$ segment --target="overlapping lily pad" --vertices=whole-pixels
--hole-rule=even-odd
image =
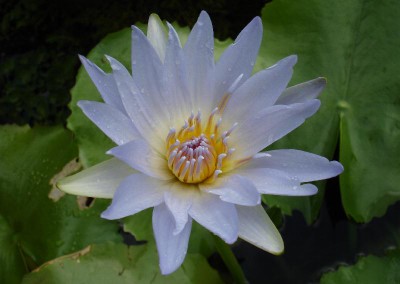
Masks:
[[[357,261],[356,265],[350,266],[342,266],[336,271],[324,274],[321,280],[321,284],[338,284],[336,283],[344,284],[361,283],[365,284],[386,283],[400,283],[400,251],[393,251],[387,256],[383,257],[371,256],[363,257]]]
[[[0,131],[0,247],[0,283],[19,283],[23,275],[44,262],[60,256],[83,248],[89,244],[122,239],[117,233],[117,224],[99,218],[99,212],[104,209],[104,204],[98,200],[91,209],[80,210],[75,196],[64,196],[56,202],[48,197],[52,187],[51,183],[54,176],[61,171],[66,164],[77,156],[77,149],[72,138],[72,133],[60,127],[38,127],[34,128],[13,126],[1,126]]]
[[[400,176],[398,171],[400,167],[400,75],[399,71],[400,57],[398,50],[400,44],[398,16],[400,12],[400,1],[373,1],[359,0],[355,1],[277,0],[265,6],[262,15],[264,26],[264,37],[257,68],[263,68],[283,57],[293,54],[298,54],[299,61],[295,68],[292,84],[297,83],[324,75],[328,81],[326,91],[321,95],[322,109],[303,126],[275,144],[275,148],[293,148],[302,149],[332,158],[340,138],[339,156],[345,170],[340,179],[342,201],[347,214],[359,222],[366,222],[377,216],[383,215],[389,205],[400,200]],[[288,206],[286,199],[267,199],[268,203],[290,208],[309,208],[316,213],[320,203],[314,198],[299,198],[298,203]]]
[[[45,264],[24,278],[23,284],[56,283],[62,284],[77,283],[168,283],[208,283],[212,284],[223,283],[220,278],[217,271],[211,268],[203,256],[196,254],[188,254],[182,266],[177,271],[170,275],[166,276],[161,275],[157,263],[157,253],[152,244],[128,247],[122,244],[108,244],[106,245],[96,245],[90,246],[79,252],[57,259]]]

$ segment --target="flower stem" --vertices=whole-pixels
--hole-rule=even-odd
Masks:
[[[241,267],[238,262],[229,245],[227,244],[217,236],[214,236],[216,248],[219,254],[230,272],[235,284],[244,284],[248,283],[243,272]]]

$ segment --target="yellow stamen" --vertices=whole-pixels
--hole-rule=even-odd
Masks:
[[[232,128],[220,134],[220,129],[221,119],[217,114],[219,108],[215,108],[211,113],[207,121],[202,125],[200,111],[196,116],[192,113],[178,132],[172,127],[166,138],[166,155],[168,162],[168,167],[181,182],[188,183],[197,183],[202,182],[208,179],[213,180],[222,172],[225,162],[235,149],[228,149],[228,138],[237,124],[234,124]]]

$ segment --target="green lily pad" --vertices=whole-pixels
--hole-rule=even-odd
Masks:
[[[158,266],[158,257],[154,249],[150,248],[154,245],[127,246],[120,244],[109,244],[105,245],[96,245],[90,246],[79,252],[50,261],[25,277],[22,284],[71,283],[176,283],[223,283],[217,272],[208,265],[207,261],[203,256],[196,254],[188,254],[182,266],[175,272],[170,275],[166,276],[161,275]]]
[[[274,148],[294,148],[308,151],[332,158],[339,140],[340,160],[345,169],[340,178],[341,196],[346,213],[359,222],[367,222],[374,217],[383,215],[389,206],[400,199],[400,175],[398,174],[400,166],[400,123],[399,76],[400,56],[398,49],[400,44],[398,16],[400,12],[400,1],[334,1],[302,0],[298,1],[276,0],[266,6],[262,13],[264,28],[264,37],[257,68],[261,69],[288,55],[297,54],[298,60],[291,85],[323,75],[328,81],[327,87],[321,96],[322,106],[319,112],[301,127],[283,139],[274,144]],[[298,199],[297,204],[288,203],[286,199],[274,199],[267,197],[267,204],[294,209],[312,208],[312,212],[318,212],[321,196]]]
[[[400,251],[396,251],[385,257],[370,256],[364,257],[358,260],[356,264],[352,266],[342,266],[336,271],[324,274],[321,280],[321,284],[344,284],[361,283],[365,284],[386,283],[400,283]]]
[[[90,209],[80,210],[75,196],[58,196],[58,201],[49,197],[54,181],[53,177],[62,170],[65,165],[77,156],[77,149],[70,132],[60,127],[38,127],[34,128],[13,126],[1,126],[0,131],[0,247],[0,283],[19,283],[23,275],[46,261],[83,248],[89,244],[113,240],[120,240],[116,224],[100,219],[99,215],[105,206],[104,202],[96,201]]]

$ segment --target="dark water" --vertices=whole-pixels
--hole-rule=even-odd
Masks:
[[[387,249],[399,245],[400,217],[400,202],[390,208],[384,217],[374,219],[367,224],[357,224],[345,219],[345,216],[328,209],[326,202],[322,208],[319,218],[315,224],[307,226],[301,213],[295,211],[293,216],[285,217],[285,224],[281,231],[285,244],[285,253],[280,256],[271,255],[245,242],[240,243],[234,250],[241,264],[250,283],[266,283],[273,284],[278,283],[282,284],[289,283],[318,283],[322,273],[333,269],[341,264],[354,264],[358,256],[371,254],[382,256]]]

